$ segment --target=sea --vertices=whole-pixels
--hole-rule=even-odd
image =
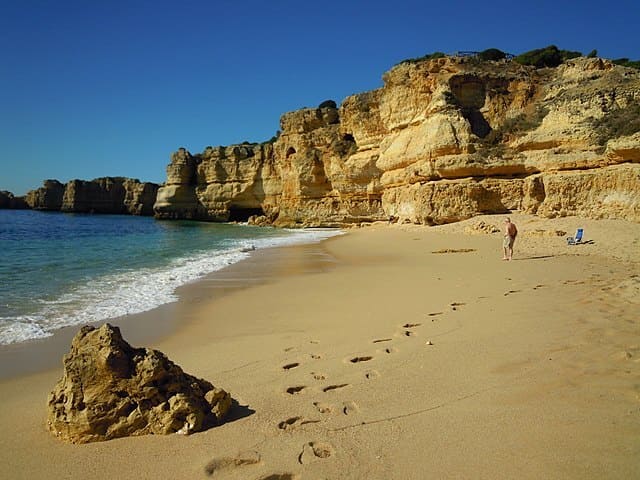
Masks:
[[[248,257],[258,250],[273,247],[316,242],[341,233],[334,229],[278,229],[235,224],[208,223],[189,221],[159,221],[149,217],[113,215],[73,214],[22,210],[0,210],[0,344],[9,344],[52,336],[56,329],[143,312],[177,300],[176,289]]]

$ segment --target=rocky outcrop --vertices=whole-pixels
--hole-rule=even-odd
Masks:
[[[28,192],[27,197],[27,203],[31,209],[83,213],[98,213],[144,215],[152,215],[158,188],[157,184],[121,177],[104,177],[89,181],[79,180],[72,180],[64,185],[56,180],[47,180],[41,188]]]
[[[64,358],[64,374],[48,398],[48,412],[47,427],[55,435],[62,440],[74,443],[83,443],[106,440],[126,436],[150,434],[190,433],[200,431],[221,422],[231,405],[231,399],[228,393],[206,381],[187,374],[159,351],[142,348],[133,348],[123,339],[118,328],[105,324],[99,328],[84,326],[72,341],[71,350]]]
[[[56,180],[50,180],[52,179],[43,181],[43,186],[35,190],[29,191],[26,196],[26,202],[31,209],[38,210],[43,210],[56,211],[61,209],[65,188],[63,184]]]
[[[72,180],[66,184],[61,210],[67,212],[88,213],[86,212],[99,213],[150,215],[155,201],[158,186],[150,183],[142,183],[138,180],[119,177],[103,177],[90,181]]]
[[[210,148],[195,156],[183,149],[173,155],[167,170],[167,184],[159,190],[155,211],[160,218],[189,218],[218,221],[253,218],[283,226],[332,226],[397,217],[402,221],[435,224],[461,220],[480,213],[500,213],[515,209],[547,216],[581,215],[639,221],[640,155],[640,72],[600,59],[577,58],[551,69],[538,69],[509,61],[484,62],[474,58],[444,58],[399,64],[384,75],[383,88],[346,98],[338,110],[328,103],[316,109],[305,109],[285,114],[281,120],[281,133],[273,143]]]
[[[13,193],[6,191],[0,191],[0,209],[28,209],[29,207],[26,202],[25,197],[20,196],[16,197]]]

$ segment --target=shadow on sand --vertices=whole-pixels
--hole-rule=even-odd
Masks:
[[[250,416],[254,414],[255,410],[251,409],[248,405],[241,405],[234,399],[232,399],[232,404],[228,414],[225,419],[223,423],[230,423]]]
[[[540,255],[542,256],[537,256],[518,258],[514,258],[511,260],[516,261],[532,260],[549,258],[554,258],[557,256],[555,255]]]

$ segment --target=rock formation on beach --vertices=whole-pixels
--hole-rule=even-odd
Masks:
[[[345,98],[339,109],[331,102],[282,115],[280,135],[271,142],[207,148],[204,152],[193,155],[184,148],[173,154],[167,170],[167,183],[159,189],[154,211],[158,218],[188,218],[213,221],[246,220],[283,226],[336,226],[396,217],[401,221],[426,224],[439,224],[461,220],[482,213],[502,213],[513,209],[549,217],[576,215],[594,218],[620,218],[640,222],[640,72],[597,58],[574,58],[555,68],[537,68],[510,61],[481,61],[476,58],[449,57],[398,64],[383,76],[384,87]]]
[[[135,435],[180,433],[187,434],[203,430],[221,422],[231,406],[231,398],[228,393],[206,381],[185,373],[162,353],[156,350],[131,347],[122,337],[118,328],[105,324],[99,328],[84,326],[72,341],[71,350],[64,358],[64,374],[48,398],[47,428],[62,440],[74,443],[85,443]]]
[[[71,180],[67,184],[63,184],[56,180],[46,180],[41,188],[27,192],[26,201],[30,208],[37,210],[47,210],[82,213],[99,213],[145,215],[152,215],[157,192],[159,186],[157,184],[121,177],[102,177],[90,181],[78,180]]]
[[[43,186],[35,190],[29,191],[26,196],[26,202],[31,209],[37,210],[56,211],[61,209],[65,188],[64,184],[56,180],[50,179],[43,182]]]
[[[29,208],[26,201],[25,197],[20,196],[16,197],[13,193],[6,191],[0,191],[0,209],[25,209]]]

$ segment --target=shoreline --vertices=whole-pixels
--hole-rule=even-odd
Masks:
[[[134,346],[146,346],[153,345],[169,337],[193,318],[195,308],[198,304],[220,297],[236,290],[240,290],[271,281],[281,276],[294,275],[326,268],[333,262],[321,245],[335,237],[330,237],[319,242],[298,244],[264,248],[253,251],[249,257],[210,273],[197,280],[176,288],[177,301],[161,305],[147,311],[90,323],[86,325],[98,326],[106,322],[120,327],[125,339]],[[84,324],[79,324],[56,329],[50,337],[4,345],[0,345],[0,381],[62,368],[62,356],[68,352],[71,341],[75,335]]]
[[[640,388],[640,332],[637,328],[640,225],[617,221],[595,221],[576,218],[548,219],[512,214],[520,232],[512,262],[501,262],[501,234],[482,234],[478,222],[499,224],[504,216],[482,216],[457,224],[434,227],[374,224],[320,244],[333,260],[327,269],[286,269],[291,275],[266,270],[275,276],[212,298],[191,291],[201,301],[189,303],[191,317],[153,345],[186,371],[227,390],[243,409],[221,426],[185,437],[180,435],[131,437],[83,445],[62,444],[44,429],[46,396],[60,376],[57,370],[0,381],[0,420],[6,428],[0,443],[0,458],[14,478],[66,477],[71,478],[214,478],[219,479],[424,478],[424,471],[435,478],[634,478],[640,474]],[[560,231],[571,235],[578,225],[594,243],[570,248]]]

